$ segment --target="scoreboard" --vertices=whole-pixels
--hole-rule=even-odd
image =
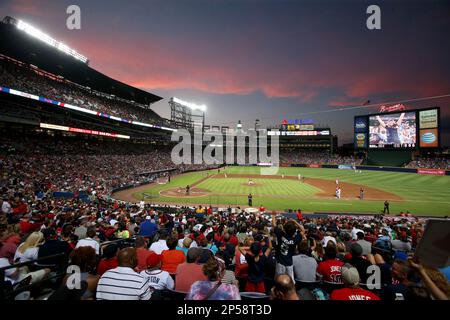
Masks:
[[[438,106],[432,108],[400,111],[360,116],[355,116],[354,121],[354,147],[356,150],[369,149],[396,149],[411,150],[421,148],[440,148],[440,110]]]

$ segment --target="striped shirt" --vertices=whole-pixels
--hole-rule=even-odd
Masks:
[[[103,274],[98,283],[96,297],[97,300],[149,300],[151,296],[151,292],[148,279],[128,267],[118,267],[107,271]]]

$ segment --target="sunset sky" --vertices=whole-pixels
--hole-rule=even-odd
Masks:
[[[450,1],[362,1],[208,0],[131,0],[127,1],[57,0],[1,0],[0,5],[1,18],[7,15],[22,19],[75,49],[90,59],[90,66],[116,79],[162,96],[163,100],[154,105],[154,110],[166,117],[170,116],[168,99],[173,96],[189,101],[208,105],[207,124],[233,126],[239,119],[249,126],[258,118],[268,125],[280,123],[282,119],[312,119],[321,124],[328,124],[342,143],[352,141],[353,115],[377,112],[376,107],[345,111],[331,111],[361,104],[367,100],[376,103],[450,94]],[[410,107],[441,106],[444,143],[450,145],[450,98],[445,98],[405,104]],[[66,7],[75,3],[81,7],[82,30],[68,30],[66,26]],[[382,29],[373,31],[366,28],[366,8],[372,4],[380,5]],[[326,111],[322,113],[306,114],[318,111]]]

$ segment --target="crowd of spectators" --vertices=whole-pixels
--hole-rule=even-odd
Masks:
[[[295,219],[262,211],[251,213],[234,206],[222,209],[177,207],[143,206],[97,200],[88,204],[75,199],[59,200],[45,197],[25,205],[27,209],[17,212],[17,203],[3,200],[1,204],[3,222],[1,231],[0,266],[5,267],[17,262],[39,261],[26,267],[6,269],[6,279],[12,288],[26,280],[32,284],[45,282],[63,266],[71,265],[79,268],[82,285],[80,289],[68,289],[68,274],[59,281],[48,284],[52,289],[47,295],[47,299],[148,300],[175,299],[198,300],[239,300],[261,295],[276,300],[407,300],[450,299],[449,268],[441,270],[425,266],[427,261],[419,262],[411,257],[422,237],[426,223],[424,219],[412,218],[361,216],[307,216],[298,211]],[[382,272],[377,287],[369,287],[369,266],[378,266]],[[64,258],[45,258],[62,253]]]
[[[105,140],[47,136],[43,133],[31,136],[24,134],[18,140],[4,135],[0,139],[0,209],[0,268],[5,268],[5,293],[24,298],[121,300],[176,299],[199,300],[234,300],[265,297],[276,300],[391,300],[450,299],[449,268],[441,270],[427,266],[427,261],[418,261],[411,258],[424,233],[427,220],[413,217],[369,216],[303,215],[299,209],[294,219],[261,208],[255,212],[235,207],[222,208],[176,207],[120,202],[106,196],[113,188],[142,182],[153,177],[140,174],[145,171],[163,170],[173,167],[168,147]],[[77,267],[82,285],[79,289],[69,289],[71,283],[68,265]],[[367,270],[376,265],[382,272],[376,287],[370,287]],[[55,198],[53,191],[73,192],[73,197]],[[14,293],[25,285],[32,285],[28,296]],[[204,166],[184,166],[175,168],[175,173]],[[76,195],[88,193],[90,202]],[[27,265],[13,266],[19,262]]]
[[[360,165],[362,162],[364,160],[353,156],[345,156],[337,154],[330,154],[329,150],[312,150],[308,149],[286,148],[282,148],[280,151],[280,163],[288,165],[293,164],[305,164],[309,165],[313,164],[336,165]]]
[[[137,144],[125,142],[91,139],[82,139],[66,137],[57,139],[44,134],[40,136],[22,136],[20,141],[5,136],[0,139],[0,151],[3,155],[0,159],[0,168],[2,172],[0,179],[0,186],[4,188],[4,196],[11,197],[14,192],[26,193],[31,200],[36,195],[41,198],[54,192],[66,192],[99,196],[108,195],[116,188],[132,185],[137,185],[152,181],[159,175],[152,172],[171,170],[170,174],[177,174],[190,170],[198,170],[210,168],[212,166],[200,165],[174,165],[171,159],[171,149],[166,146],[157,146],[150,144]]]
[[[420,157],[416,159],[409,162],[405,167],[410,168],[418,168],[435,169],[450,170],[450,159],[445,157]]]
[[[15,62],[2,56],[0,59],[0,86],[4,86],[57,101],[62,102],[95,111],[123,118],[129,120],[137,121],[159,125],[167,125],[166,121],[151,110],[144,108],[136,103],[122,99],[81,86],[59,77],[47,73],[39,69],[17,62]]]

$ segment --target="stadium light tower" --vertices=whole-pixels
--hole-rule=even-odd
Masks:
[[[33,37],[38,39],[43,42],[44,42],[53,47],[66,54],[71,56],[76,59],[84,63],[88,64],[88,58],[79,53],[61,42],[59,42],[48,35],[44,33],[40,30],[21,20],[18,20],[14,18],[8,16],[4,18],[3,22],[9,24],[15,25],[18,29]]]
[[[193,103],[184,101],[175,97],[174,97],[169,100],[169,104],[171,107],[171,121],[175,123],[180,127],[188,129],[193,129],[194,125],[194,121],[193,118],[201,118],[201,122],[202,130],[204,129],[205,119],[205,113],[207,108],[204,104],[200,105]]]

